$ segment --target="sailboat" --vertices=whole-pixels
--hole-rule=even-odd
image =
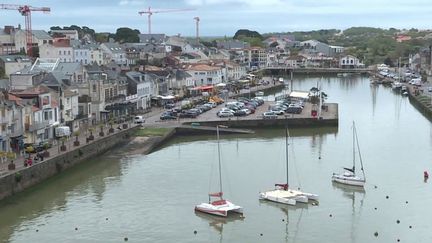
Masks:
[[[358,138],[355,126],[355,124],[353,121],[353,164],[352,168],[350,168],[344,167],[344,173],[340,174],[333,173],[332,180],[332,181],[347,185],[358,186],[363,187],[366,181],[365,173],[363,167],[362,159],[358,142]],[[363,177],[357,176],[356,173],[355,162],[356,164],[356,147],[357,147],[359,159],[361,166],[361,170],[363,174]]]
[[[219,127],[223,126],[216,126],[217,138],[218,153],[219,187],[219,192],[213,193],[208,194],[209,198],[209,202],[200,204],[195,206],[195,211],[197,211],[214,215],[225,217],[227,217],[230,212],[241,214],[243,214],[243,207],[236,205],[229,201],[223,198],[222,182],[221,161],[221,157],[219,137]],[[212,199],[216,198],[216,200]]]
[[[289,174],[288,157],[289,159],[288,152],[288,129],[286,129],[286,169],[287,169],[286,174],[286,183],[280,184],[275,184],[275,189],[264,192],[259,192],[259,199],[267,200],[279,203],[291,205],[296,205],[297,202],[304,203],[308,203],[309,200],[313,200],[318,201],[319,197],[318,195],[310,193],[306,193],[296,190],[289,188]]]

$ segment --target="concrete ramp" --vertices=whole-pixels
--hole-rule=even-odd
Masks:
[[[193,123],[190,125],[181,125],[177,126],[176,130],[176,134],[186,135],[207,134],[215,134],[216,132],[216,127],[208,126],[202,126],[198,123]],[[247,129],[229,128],[221,128],[220,126],[219,131],[222,134],[253,134],[256,133],[252,130]]]

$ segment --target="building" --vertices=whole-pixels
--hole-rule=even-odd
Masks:
[[[345,57],[340,58],[339,63],[339,67],[342,68],[349,69],[360,68],[364,68],[365,65],[362,63],[361,63],[359,59],[354,56],[350,55],[343,56]]]
[[[50,33],[51,35],[56,36],[62,36],[70,40],[79,40],[78,30],[51,30]]]
[[[211,66],[207,64],[199,64],[195,65],[190,65],[184,70],[191,75],[194,82],[194,86],[202,86],[215,85],[217,84],[226,82],[226,78],[224,75],[222,67],[215,66]]]
[[[23,149],[24,139],[24,125],[23,121],[24,107],[21,102],[21,99],[4,91],[0,93],[0,151],[7,152],[12,152],[19,153]]]
[[[245,60],[244,60],[247,64],[249,69],[253,70],[256,69],[265,68],[267,64],[267,54],[265,50],[265,49],[258,47],[252,47],[244,50],[245,52]]]
[[[139,34],[138,37],[139,37],[139,41],[140,43],[155,44],[157,45],[162,44],[166,41],[166,35],[164,34]]]
[[[61,39],[57,39],[51,44],[42,44],[39,48],[39,54],[40,58],[52,58],[56,59],[58,58],[60,62],[73,62],[75,61],[73,48],[70,44],[70,40],[68,39],[63,38]]]
[[[128,92],[129,102],[136,103],[136,109],[141,110],[146,110],[150,108],[151,104],[151,83],[149,75],[144,74],[140,72],[130,71],[125,74],[127,78],[128,86]]]
[[[6,55],[19,52],[19,49],[16,49],[15,43],[14,41],[14,37],[16,29],[12,26],[5,26],[2,30],[0,27],[0,55]]]
[[[127,58],[125,50],[117,43],[110,42],[106,43],[103,43],[99,46],[105,55],[106,59],[110,62],[113,62],[118,65],[123,66],[127,66],[130,64]]]
[[[32,30],[32,46],[37,47],[39,47],[45,44],[53,44],[53,39],[46,31],[42,30]],[[23,50],[27,51],[27,45],[26,34],[24,30],[18,29],[15,33],[14,42],[15,40],[15,46],[16,50]]]
[[[4,74],[7,78],[8,77],[13,73],[17,72],[25,68],[27,68],[31,67],[32,63],[30,58],[24,55],[2,55],[4,56],[0,56],[0,69],[4,70]],[[1,78],[1,74],[0,72],[0,76]]]
[[[53,139],[55,136],[54,128],[60,124],[59,117],[59,101],[57,93],[45,86],[41,85],[20,91],[10,91],[11,94],[21,99],[21,103],[25,104],[31,110],[27,110],[24,115],[24,124],[25,128],[24,139],[26,143],[38,143]]]

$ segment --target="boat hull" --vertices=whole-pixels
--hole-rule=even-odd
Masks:
[[[195,210],[201,212],[209,214],[223,217],[227,217],[230,213],[234,213],[243,214],[243,208],[240,206],[234,204],[226,200],[224,204],[216,205],[209,203],[202,203],[200,204],[195,206]]]
[[[318,195],[313,194],[305,193],[295,190],[285,190],[275,189],[277,190],[265,191],[267,192],[262,192],[259,194],[259,198],[262,199],[289,205],[296,205],[296,203],[308,203],[309,199],[308,195],[314,198],[318,199]],[[311,199],[314,200],[316,199]]]
[[[332,181],[343,184],[347,185],[363,187],[365,183],[365,180],[359,177],[353,176],[347,176],[336,174],[335,173],[332,177]]]

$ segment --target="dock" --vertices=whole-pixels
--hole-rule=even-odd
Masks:
[[[198,122],[194,122],[189,125],[180,125],[176,127],[176,134],[183,135],[205,134],[207,133],[210,134],[215,134],[216,132],[216,126],[210,126],[200,125],[202,124]],[[227,127],[225,128],[219,127],[219,132],[222,134],[252,134],[256,133],[252,130],[247,129],[231,128]]]

